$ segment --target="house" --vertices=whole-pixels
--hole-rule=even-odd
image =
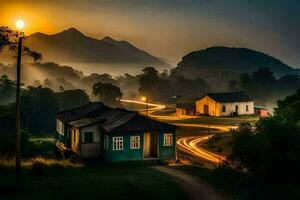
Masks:
[[[255,112],[259,117],[264,118],[262,117],[267,117],[269,114],[269,112],[267,108],[262,106],[255,106],[254,108],[255,110]]]
[[[141,115],[137,112],[129,111],[118,108],[110,108],[99,102],[92,102],[84,106],[56,113],[57,128],[57,132],[55,140],[56,145],[60,150],[72,152],[82,158],[99,158],[108,161],[121,161],[144,160],[152,159],[167,160],[172,160],[176,159],[176,127]]]
[[[196,105],[195,103],[199,96],[194,96],[191,95],[187,96],[181,96],[176,102],[176,114],[177,116],[186,115],[195,116],[196,114]]]
[[[252,99],[242,92],[227,92],[225,93],[209,93],[200,98],[196,101],[196,114],[198,115],[219,116],[242,115],[249,115],[254,114],[254,103]]]

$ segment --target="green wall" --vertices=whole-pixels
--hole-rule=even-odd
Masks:
[[[169,160],[176,159],[176,135],[175,133],[171,133],[173,134],[173,146],[164,146],[164,133],[159,133],[159,159],[162,160]]]
[[[109,161],[130,161],[143,160],[143,145],[144,137],[143,139],[144,133],[142,132],[138,132],[136,133],[132,133],[128,134],[124,133],[119,133],[121,134],[116,133],[112,135],[111,134],[107,134],[109,137],[109,142],[108,149],[104,149],[103,143],[102,142],[103,152],[103,156],[104,160]],[[173,133],[173,146],[167,147],[164,146],[164,142],[163,140],[164,138],[163,133],[158,133],[158,140],[159,150],[158,155],[160,160],[169,160],[176,159],[176,135],[177,134]],[[117,137],[122,135],[123,139],[123,150],[113,151],[112,148],[112,139],[113,137]],[[130,136],[140,136],[140,148],[138,149],[130,149]],[[101,140],[103,141],[104,137],[102,134]]]
[[[109,137],[109,142],[108,149],[104,149],[103,152],[104,159],[108,161],[128,161],[143,160],[143,133],[138,132],[138,133],[127,134],[121,133],[123,134],[118,134],[108,135]],[[113,137],[119,137],[117,136],[122,136],[123,138],[123,150],[121,150],[113,151],[112,146],[113,142],[112,144]],[[140,148],[138,149],[130,149],[130,136],[140,136]]]

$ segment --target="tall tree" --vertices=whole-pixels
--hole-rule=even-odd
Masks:
[[[10,103],[14,101],[15,94],[16,84],[15,82],[9,79],[7,75],[2,75],[0,78],[0,105],[4,105]]]
[[[17,62],[17,71],[16,92],[16,150],[15,154],[16,160],[15,158],[16,164],[16,180],[18,184],[20,184],[21,178],[21,162],[20,141],[20,89],[20,85],[21,63],[21,57],[23,52],[32,57],[35,61],[41,59],[41,54],[38,53],[31,50],[27,47],[23,47],[22,45],[22,41],[25,37],[24,33],[20,32],[14,31],[6,27],[1,26],[0,29],[0,53],[4,47],[8,46],[11,51],[16,51],[16,49],[18,53]]]
[[[98,82],[100,83],[95,83],[93,86],[93,94],[99,98],[99,102],[100,101],[107,105],[112,106],[119,106],[119,99],[122,97],[123,93],[122,93],[120,88],[111,84],[107,83],[108,84],[104,83]]]
[[[23,32],[21,32],[15,31],[9,28],[4,26],[0,26],[0,52],[2,51],[4,47],[8,47],[10,51],[16,51],[18,47],[18,39],[21,37],[25,39],[27,39],[26,38]],[[27,47],[26,46],[22,48],[22,52],[31,57],[36,61],[41,59],[42,57],[43,56],[39,53],[31,50]]]
[[[69,90],[63,91],[59,93],[56,93],[56,96],[60,110],[64,110],[73,108],[81,106],[88,103],[89,102],[89,98],[87,94],[86,94],[84,90],[77,89],[75,90]]]

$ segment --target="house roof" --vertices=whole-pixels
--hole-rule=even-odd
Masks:
[[[187,95],[189,96],[185,96],[179,97],[177,101],[176,102],[176,107],[179,108],[184,108],[189,109],[195,106],[195,102],[199,99],[199,96],[191,95]]]
[[[223,93],[209,93],[205,95],[208,96],[214,100],[218,102],[248,102],[253,100],[243,92],[225,92]]]
[[[254,108],[257,109],[261,109],[268,110],[267,107],[262,106],[258,105],[255,105]]]
[[[104,103],[98,102],[91,102],[87,104],[80,107],[75,108],[58,112],[56,114],[57,118],[64,122],[69,122],[74,121],[88,117],[97,116],[97,113],[101,113],[105,111],[111,109],[103,104]]]
[[[106,131],[111,133],[116,132],[125,132],[148,131],[171,131],[176,129],[176,127],[156,120],[145,117],[141,115],[137,112],[125,110],[126,109],[116,108],[117,109],[107,107],[104,109],[101,107],[96,109],[92,109],[89,107],[93,107],[96,105],[88,105],[90,106],[85,106],[75,109],[76,116],[74,114],[74,110],[63,111],[63,112],[58,114],[58,117],[61,117],[62,115],[69,120],[74,116],[75,120],[67,121],[63,121],[68,123],[72,126],[79,128],[88,126],[93,125],[97,125]],[[76,114],[78,110],[87,114],[80,116]],[[88,109],[87,113],[85,109]]]
[[[139,131],[143,132],[148,131],[172,131],[176,129],[177,127],[173,125],[165,123],[146,117],[139,114],[136,114],[132,119],[120,126],[114,128],[111,132],[130,132]]]

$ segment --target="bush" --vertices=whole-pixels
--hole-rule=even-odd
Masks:
[[[287,120],[283,120],[279,117],[273,116],[261,120],[257,123],[255,131],[249,124],[242,124],[237,130],[233,131],[233,147],[232,152],[228,158],[228,161],[235,165],[239,170],[248,172],[253,175],[262,177],[268,180],[278,180],[300,181],[296,178],[300,176],[300,128],[298,125]]]
[[[15,150],[15,133],[8,133],[0,132],[0,156],[6,156],[10,158],[14,156]],[[21,153],[23,157],[25,154],[25,152],[28,152],[29,144],[28,138],[29,138],[30,133],[24,130],[21,130]]]

